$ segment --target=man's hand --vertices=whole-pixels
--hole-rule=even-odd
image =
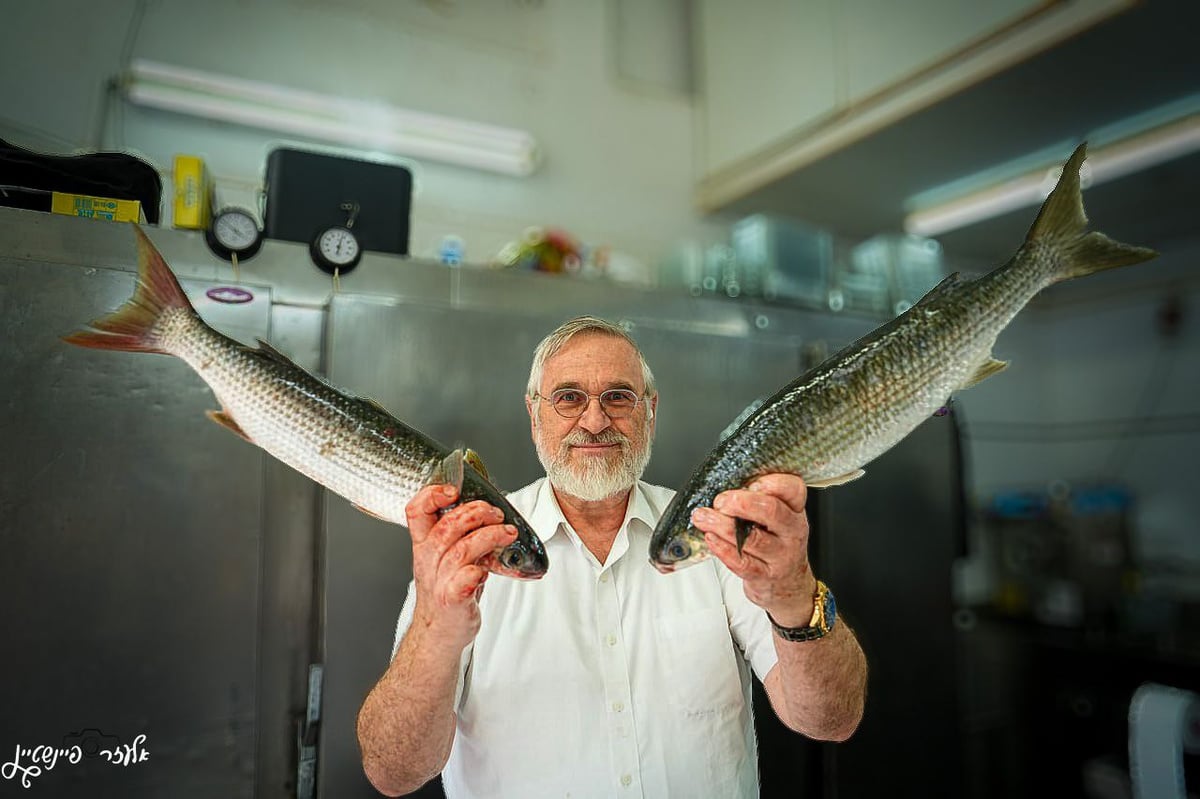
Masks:
[[[503,525],[503,512],[491,504],[478,500],[453,508],[439,518],[439,511],[455,502],[459,493],[453,485],[433,485],[422,488],[405,509],[413,546],[413,572],[417,594],[412,630],[431,635],[429,643],[444,644],[458,653],[469,644],[479,630],[480,618],[478,603],[488,572],[476,564],[485,555],[516,540],[517,530],[511,525]]]
[[[725,491],[714,499],[714,509],[700,508],[693,513],[692,523],[705,534],[705,541],[711,552],[744,581],[745,593],[752,602],[768,611],[781,626],[804,627],[811,621],[816,583],[808,562],[809,527],[805,512],[806,486],[800,477],[788,474],[769,474],[755,479],[746,489]],[[735,527],[738,518],[754,525],[740,555],[737,551]]]

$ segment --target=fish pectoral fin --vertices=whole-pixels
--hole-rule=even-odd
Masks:
[[[351,503],[355,509],[369,516],[382,521],[388,522],[391,521],[365,507],[357,504]]]
[[[740,518],[735,518],[735,533],[738,556],[741,556],[745,542],[749,538],[753,531],[754,524],[747,520]]]
[[[471,466],[481,475],[486,479],[490,480],[490,476],[486,467],[478,453],[471,448],[465,449],[463,458],[465,462]]]
[[[426,485],[441,484],[453,484],[460,492],[463,484],[464,474],[463,468],[464,460],[463,449],[456,448],[435,465],[429,477],[426,481]]]
[[[960,387],[964,389],[969,388],[1002,371],[1008,367],[1009,363],[989,357],[965,383]]]
[[[255,443],[248,435],[224,409],[219,411],[213,410],[206,411],[205,415],[210,419],[226,429],[234,433],[249,443]]]
[[[806,486],[810,488],[825,488],[845,484],[861,477],[866,473],[862,468],[849,473],[816,481],[806,482]]]

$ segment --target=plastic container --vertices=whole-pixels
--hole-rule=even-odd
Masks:
[[[833,250],[833,241],[831,232],[786,219],[764,214],[757,214],[739,220],[732,228],[731,241],[735,259],[747,284],[747,293],[760,294],[766,299],[785,301],[812,307],[829,308]]]
[[[885,275],[892,314],[899,314],[913,305],[945,276],[942,247],[936,240],[905,234],[887,234],[874,237],[855,247],[850,256],[857,274]]]

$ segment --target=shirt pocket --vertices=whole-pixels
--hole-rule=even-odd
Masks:
[[[744,707],[744,697],[736,660],[737,656],[724,606],[718,606],[697,611],[663,615],[656,620],[657,634],[668,665],[662,673],[668,698],[674,708],[691,717],[726,717]]]

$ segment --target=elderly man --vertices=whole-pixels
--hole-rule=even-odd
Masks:
[[[437,515],[456,498],[453,487],[427,486],[408,505],[415,577],[400,616],[394,659],[361,708],[357,727],[366,775],[377,789],[390,796],[411,792],[441,772],[448,797],[749,797],[759,795],[749,670],[760,676],[774,711],[788,727],[811,738],[839,741],[850,737],[862,716],[866,679],[866,658],[808,566],[804,482],[792,475],[765,475],[745,489],[727,491],[692,518],[715,557],[672,575],[660,575],[647,560],[648,539],[674,492],[639,481],[651,452],[657,396],[651,370],[623,329],[587,316],[565,323],[538,345],[525,398],[534,444],[547,476],[508,497],[545,542],[552,568],[541,581],[490,580],[474,562],[516,537],[496,508],[474,501]],[[734,543],[737,517],[756,524],[740,556]]]

